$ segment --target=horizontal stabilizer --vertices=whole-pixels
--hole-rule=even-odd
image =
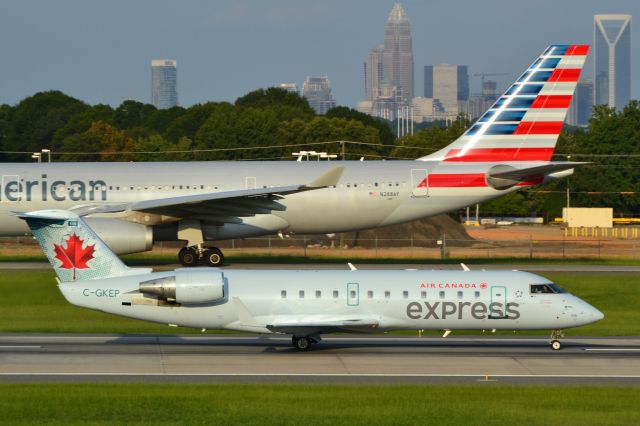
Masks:
[[[586,162],[554,162],[548,164],[526,168],[501,171],[489,171],[488,177],[512,180],[517,181],[526,181],[536,176],[546,175],[558,172],[572,169],[578,166],[590,164]]]

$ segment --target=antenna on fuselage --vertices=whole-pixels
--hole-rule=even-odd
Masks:
[[[350,262],[348,262],[347,265],[348,265],[350,270],[353,271],[359,270]]]
[[[460,263],[460,265],[465,272],[470,271],[470,267],[469,269],[464,263]]]

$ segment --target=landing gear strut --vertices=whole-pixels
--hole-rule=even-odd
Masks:
[[[563,337],[565,337],[564,336],[561,330],[553,330],[550,337],[550,346],[552,350],[559,350],[563,347],[559,339]]]
[[[292,345],[299,351],[306,351],[310,349],[312,345],[320,341],[320,335],[313,335],[316,337],[308,336],[297,336],[293,335],[292,338]]]
[[[224,256],[221,250],[215,247],[209,248],[189,247],[185,247],[180,250],[178,255],[181,265],[185,267],[191,267],[196,265],[201,262],[208,266],[215,267],[223,265],[224,261]]]

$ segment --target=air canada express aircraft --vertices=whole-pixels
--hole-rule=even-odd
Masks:
[[[42,248],[58,277],[59,287],[65,298],[74,305],[143,320],[188,327],[235,330],[262,333],[282,333],[292,335],[292,343],[298,350],[305,350],[322,339],[320,335],[333,332],[380,332],[405,329],[413,330],[426,329],[446,330],[475,329],[522,330],[552,329],[551,348],[561,349],[561,329],[588,324],[604,318],[601,312],[544,278],[530,273],[514,271],[431,271],[423,270],[388,271],[228,270],[196,268],[153,273],[150,269],[127,267],[78,215],[65,210],[47,210],[21,214]]]
[[[43,163],[1,164],[2,178],[0,193],[0,236],[22,235],[29,230],[10,212],[46,209],[70,209],[83,217],[115,252],[121,254],[149,250],[155,241],[185,241],[178,258],[185,267],[201,262],[213,266],[223,263],[223,252],[209,244],[215,241],[280,233],[328,233],[354,231],[406,222],[484,202],[520,189],[570,175],[579,163],[550,161],[588,51],[585,45],[553,45],[548,47],[487,112],[458,139],[440,151],[413,161],[263,162]]]

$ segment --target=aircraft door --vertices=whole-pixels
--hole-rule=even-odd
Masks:
[[[412,196],[415,197],[424,197],[428,196],[428,175],[427,170],[423,169],[412,169],[411,174]]]
[[[347,286],[347,305],[350,306],[358,306],[359,304],[359,283],[348,283]]]
[[[245,179],[246,189],[256,189],[256,177],[249,177],[248,175]]]
[[[21,201],[22,195],[22,186],[18,175],[2,175],[2,193],[0,198],[2,202],[10,202]]]
[[[505,286],[491,286],[491,299],[489,307],[489,312],[488,319],[502,319],[507,318],[506,313],[507,294],[507,290]]]

